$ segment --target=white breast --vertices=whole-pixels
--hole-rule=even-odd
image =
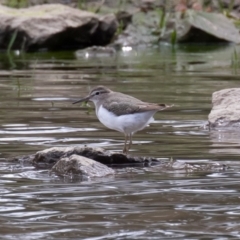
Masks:
[[[157,111],[152,111],[141,113],[130,114],[118,116],[115,115],[104,108],[101,105],[96,112],[98,118],[101,123],[107,127],[114,130],[128,134],[136,132],[142,129],[147,126],[147,125],[153,121],[154,121],[153,116],[156,112]]]

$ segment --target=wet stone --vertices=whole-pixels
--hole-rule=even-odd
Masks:
[[[102,148],[83,147],[75,146],[70,147],[55,147],[41,151],[37,152],[32,160],[33,165],[38,168],[50,168],[62,158],[65,157],[69,157],[73,154],[89,158],[103,164],[114,167],[117,166],[123,167],[128,166],[132,166],[145,167],[158,164],[162,162],[156,158],[146,157],[140,157],[128,155],[125,155],[121,153],[117,153],[106,150]]]
[[[115,172],[111,167],[122,167],[135,166],[146,167],[162,163],[158,160],[153,158],[128,156],[120,153],[116,153],[99,148],[83,147],[74,146],[72,147],[55,147],[41,151],[37,152],[34,157],[30,159],[31,163],[37,168],[51,168],[51,172],[55,173],[62,176],[75,176],[86,178],[100,177],[104,177],[109,175],[113,175]]]
[[[76,175],[80,177],[85,178],[104,177],[110,175],[112,175],[116,172],[111,168],[110,168],[105,165],[85,157],[74,154],[69,157],[64,157],[62,158],[52,167],[51,172],[53,172],[59,175],[63,176]]]
[[[14,162],[18,161],[19,162],[32,165],[36,167],[36,169],[51,169],[50,172],[65,177],[86,179],[110,176],[115,176],[115,170],[112,168],[125,168],[127,173],[127,168],[142,168],[146,171],[155,172],[170,171],[175,170],[173,171],[200,172],[209,172],[224,171],[229,167],[216,163],[209,163],[205,165],[196,162],[192,163],[174,161],[173,159],[163,159],[159,160],[158,158],[130,156],[132,155],[125,155],[121,153],[117,153],[100,148],[72,146],[73,147],[54,147],[40,151],[35,154],[28,155],[7,159]]]
[[[208,117],[209,125],[210,128],[222,128],[220,129],[229,128],[240,128],[240,88],[232,88],[230,89],[224,89],[213,93],[212,98],[212,104],[213,106],[211,111]]]

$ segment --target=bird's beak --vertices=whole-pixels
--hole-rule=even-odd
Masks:
[[[89,100],[91,96],[89,96],[89,95],[85,97],[72,103],[73,104],[79,103],[82,102],[86,102],[86,104]]]

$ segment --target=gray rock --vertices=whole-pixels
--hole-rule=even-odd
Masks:
[[[95,45],[106,45],[111,41],[118,27],[118,23],[116,17],[112,14],[101,16],[87,11],[83,11],[59,4],[47,4],[21,9],[16,9],[10,8],[0,5],[0,49],[6,49],[12,39],[14,42],[12,48],[17,49],[34,50],[43,48],[56,50],[59,49],[77,49]]]
[[[213,93],[212,98],[212,102],[213,106],[208,118],[210,128],[240,128],[240,88],[232,88],[230,89],[226,89],[218,91]]]
[[[72,147],[55,147],[38,152],[35,154],[8,159],[9,161],[20,162],[24,164],[32,164],[37,168],[51,168],[51,172],[61,176],[68,177],[75,180],[85,180],[91,178],[96,178],[95,180],[103,177],[111,178],[115,177],[115,174],[119,174],[119,171],[115,171],[110,167],[118,167],[124,168],[125,173],[129,172],[139,172],[139,166],[145,171],[156,172],[162,172],[175,170],[178,171],[209,172],[226,170],[229,167],[222,164],[217,164],[197,162],[189,163],[191,162],[179,162],[172,159],[159,159],[148,157],[139,157],[121,154],[105,150],[101,148],[81,147],[74,146]],[[120,173],[123,173],[121,169]]]
[[[99,148],[83,147],[73,146],[71,147],[55,147],[48,149],[43,150],[36,153],[33,159],[31,157],[30,161],[35,167],[40,168],[50,168],[62,158],[65,157],[69,157],[74,154],[88,158],[109,166],[122,166],[120,167],[133,166],[146,167],[152,165],[160,164],[162,162],[156,158],[146,157],[140,157],[128,155],[125,155],[121,153],[117,153],[105,150],[106,149]]]
[[[181,21],[177,21],[177,38],[178,42],[223,42],[221,41],[231,42],[239,44],[240,42],[240,34],[238,29],[227,17],[222,14],[216,13],[210,13],[202,11],[187,10],[185,16],[186,14],[185,18]]]
[[[114,170],[100,163],[85,157],[74,154],[69,157],[64,157],[62,158],[52,167],[51,172],[55,172],[57,175],[66,176],[70,176],[74,175],[83,178],[87,178],[104,177],[109,175],[113,175],[115,172]]]
[[[228,165],[215,162],[210,162],[212,161],[207,162],[203,162],[199,161],[199,162],[195,160],[194,162],[173,161],[169,161],[169,163],[164,165],[149,167],[150,168],[145,168],[145,171],[153,172],[168,171],[187,172],[199,172],[203,173],[212,172],[218,172],[225,171],[230,168]]]

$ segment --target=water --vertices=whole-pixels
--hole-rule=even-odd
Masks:
[[[110,57],[103,56],[99,58],[83,57],[76,59],[73,53],[40,53],[20,55],[16,53],[9,56],[1,54],[0,75],[0,223],[0,239],[86,239],[90,240],[109,239],[236,239],[240,237],[239,150],[239,132],[211,131],[203,127],[207,122],[207,117],[211,108],[211,94],[215,91],[226,88],[239,87],[239,68],[231,65],[235,46],[192,46],[180,46],[175,49],[165,46],[155,49],[136,49]],[[18,163],[5,162],[5,158],[33,153],[40,150],[55,146],[85,145],[103,147],[117,152],[123,148],[124,140],[122,134],[107,129],[98,122],[93,109],[71,104],[74,100],[86,95],[90,88],[102,84],[114,90],[126,93],[146,101],[171,104],[175,104],[174,108],[156,114],[154,123],[149,127],[134,135],[131,154],[142,156],[152,156],[167,159],[171,158],[181,161],[228,164],[230,168],[225,171],[207,172],[163,171],[149,171],[138,169],[119,170],[119,176],[97,179],[82,182],[51,176],[47,170],[36,170],[31,166]]]

